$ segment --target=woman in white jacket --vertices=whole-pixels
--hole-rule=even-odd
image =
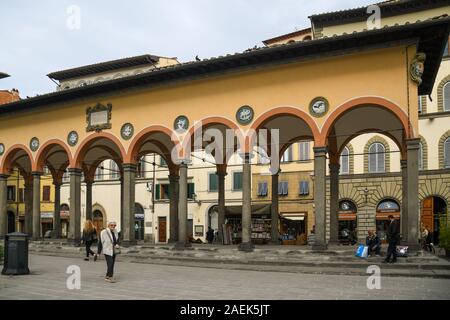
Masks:
[[[114,272],[114,268],[115,260],[117,253],[120,248],[118,244],[119,235],[116,229],[116,222],[109,222],[108,227],[101,232],[100,238],[102,247],[101,250],[105,256],[107,264],[107,271],[105,281],[110,282],[116,282],[113,278]]]

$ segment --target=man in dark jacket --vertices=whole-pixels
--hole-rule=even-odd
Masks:
[[[389,244],[387,251],[387,255],[385,261],[384,259],[385,264],[390,262],[395,263],[397,260],[396,248],[399,240],[399,233],[398,222],[396,221],[392,215],[391,215],[387,218],[389,218],[390,222],[386,233]],[[392,254],[392,261],[390,261],[390,258]]]

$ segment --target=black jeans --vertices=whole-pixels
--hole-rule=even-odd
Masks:
[[[369,245],[368,248],[368,254],[370,255],[374,253],[374,251],[376,255],[380,255],[381,246],[379,245]]]
[[[85,242],[86,252],[86,256],[88,259],[90,255],[94,255],[95,253],[91,250],[91,246],[93,242],[94,241],[87,241]]]
[[[105,257],[107,264],[107,270],[106,277],[113,277],[114,272],[114,268],[116,255],[111,256],[107,255],[105,255]]]
[[[395,240],[391,240],[390,242],[389,240],[389,245],[387,250],[386,261],[390,261],[389,260],[392,254],[393,257],[393,261],[396,261],[397,259],[397,255],[396,251],[397,241]]]

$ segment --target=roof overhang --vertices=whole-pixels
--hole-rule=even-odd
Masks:
[[[419,23],[397,26],[327,38],[272,47],[267,47],[243,53],[196,62],[186,63],[159,69],[143,74],[121,78],[81,87],[50,93],[4,105],[0,109],[0,115],[70,102],[77,100],[112,94],[126,90],[145,89],[171,84],[206,78],[208,76],[240,72],[277,65],[348,54],[361,51],[405,45],[413,43],[418,46],[418,51],[426,54],[425,69],[422,78],[423,82],[419,87],[419,95],[427,95],[431,93],[438,70],[440,65],[450,29],[450,17],[444,17]]]

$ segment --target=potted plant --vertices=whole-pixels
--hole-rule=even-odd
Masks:
[[[440,224],[439,241],[439,247],[443,248],[447,257],[450,257],[450,225],[445,218],[441,218]]]

